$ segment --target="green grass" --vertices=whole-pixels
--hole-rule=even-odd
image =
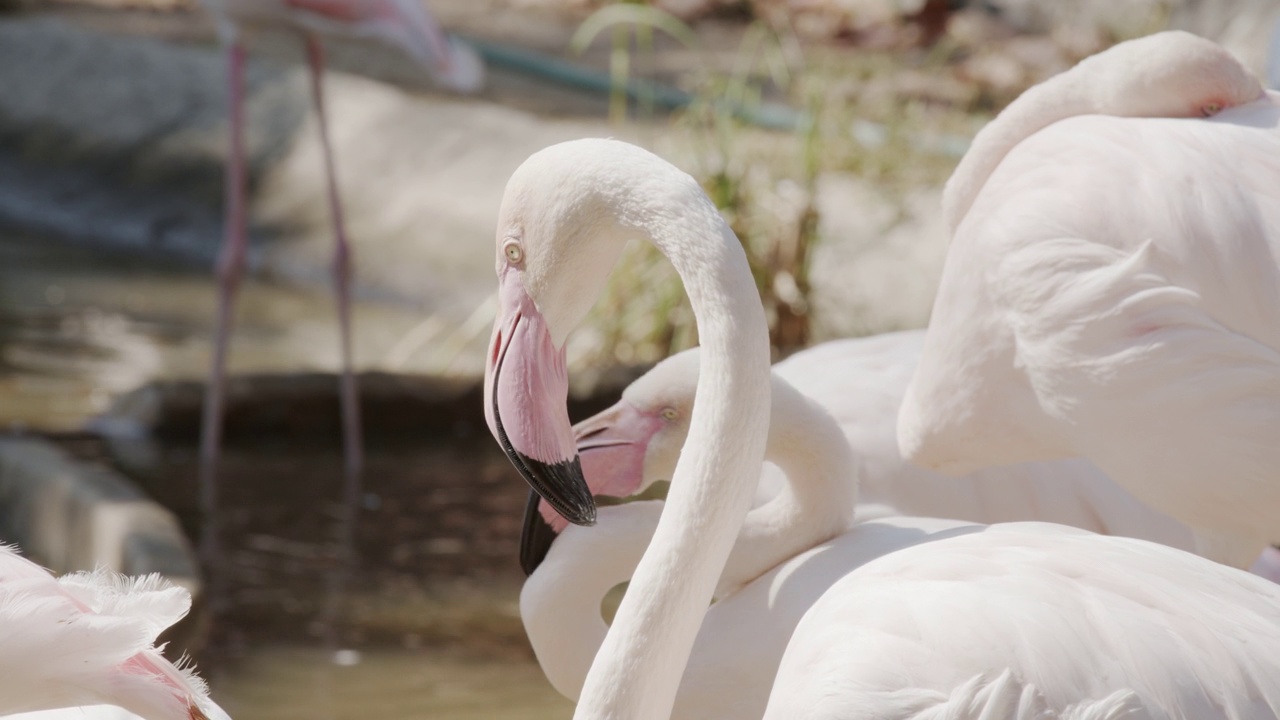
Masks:
[[[801,62],[786,52],[788,38],[757,23],[747,30],[730,71],[714,74],[702,71],[688,80],[698,86],[697,101],[674,118],[669,142],[658,150],[690,171],[699,180],[744,245],[769,319],[775,355],[782,356],[811,342],[809,269],[821,219],[815,201],[816,180],[825,173],[853,173],[876,183],[892,199],[917,186],[941,184],[953,168],[965,141],[987,116],[974,110],[983,100],[975,91],[944,102],[915,90],[919,83],[897,82],[895,74],[934,78],[949,72],[950,50],[910,54],[813,51]],[[577,337],[571,351],[575,363],[650,363],[698,343],[694,320],[678,278],[654,249],[639,245],[629,248],[587,324],[590,331]],[[792,132],[771,131],[747,124],[736,110],[764,100],[784,99],[809,119]]]

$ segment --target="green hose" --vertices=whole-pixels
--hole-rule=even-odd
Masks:
[[[593,93],[608,94],[614,88],[608,74],[570,63],[546,54],[490,42],[472,37],[460,36],[477,50],[486,63],[492,66],[547,80],[568,87]],[[728,109],[740,120],[768,129],[794,131],[805,121],[804,115],[780,103],[762,102],[758,105],[749,107],[736,104]],[[695,98],[692,94],[675,87],[645,79],[630,79],[625,88],[626,95],[634,101],[647,101],[667,110],[682,109],[693,103]]]

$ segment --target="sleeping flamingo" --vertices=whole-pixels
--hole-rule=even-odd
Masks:
[[[1264,579],[1164,546],[1041,523],[1013,523],[898,550],[837,579],[801,620],[786,649],[768,700],[767,718],[912,718],[933,710],[938,717],[1172,717],[1277,718],[1280,698],[1280,589]],[[687,288],[702,340],[697,399],[664,510],[612,625],[585,679],[575,718],[647,720],[669,717],[703,616],[753,498],[767,439],[770,398],[767,325],[742,246],[694,179],[646,151],[618,141],[586,140],[554,145],[529,157],[508,182],[497,225],[499,309],[485,388],[491,427],[515,465],[539,450],[565,453],[559,439],[572,436],[565,411],[562,352],[567,335],[585,316],[625,245],[634,238],[649,241],[668,257]],[[550,484],[556,491],[586,486],[581,476],[566,472]],[[520,427],[520,435],[499,434],[498,427]]]
[[[357,384],[352,365],[350,302],[352,251],[346,234],[331,150],[322,91],[324,56],[320,35],[340,35],[370,37],[402,49],[443,85],[461,91],[475,91],[483,81],[483,64],[470,47],[445,35],[418,0],[201,0],[217,21],[219,32],[227,49],[230,144],[226,177],[226,232],[217,266],[219,289],[212,363],[204,402],[200,446],[201,510],[210,526],[216,504],[216,476],[222,427],[226,360],[237,290],[244,270],[248,246],[246,185],[247,177],[244,136],[245,60],[244,27],[269,26],[299,29],[304,37],[326,174],[328,199],[336,245],[333,266],[340,334],[342,375],[340,391],[343,433],[345,493],[349,506],[358,496],[363,457]],[[203,553],[207,559],[214,557],[215,532],[205,532]]]
[[[7,546],[0,548],[0,715],[90,705],[114,705],[147,720],[229,720],[227,715],[209,699],[206,685],[190,671],[167,661],[154,645],[157,635],[188,613],[191,599],[186,590],[168,585],[156,575],[134,579],[118,577],[105,572],[70,574],[57,579]],[[126,714],[102,708],[91,711],[90,717],[120,717]],[[80,710],[67,710],[56,717],[84,716]]]
[[[1280,95],[1266,92],[1224,49],[1186,33],[1163,33],[1119,45],[1028,91],[983,130],[947,185],[943,201],[954,231],[920,364],[903,401],[897,433],[905,458],[950,475],[1007,463],[1084,456],[1140,499],[1186,524],[1230,554],[1223,560],[1244,567],[1273,539],[1280,500],[1280,442],[1280,230]],[[1125,85],[1134,73],[1149,80]]]

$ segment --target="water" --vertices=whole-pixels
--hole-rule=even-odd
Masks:
[[[345,668],[332,662],[331,654],[311,648],[277,647],[261,651],[219,680],[213,690],[224,708],[234,717],[261,720],[338,720],[342,718],[447,718],[451,720],[558,720],[572,716],[572,705],[548,686],[535,664],[499,660],[478,660],[438,653],[406,651],[364,652],[357,664]]]
[[[238,720],[382,718],[567,718],[572,707],[549,686],[533,658],[519,621],[516,546],[525,490],[483,428],[479,403],[466,398],[453,418],[385,418],[374,403],[370,423],[410,428],[404,433],[371,432],[365,494],[356,532],[357,566],[349,594],[336,604],[328,594],[340,555],[336,542],[341,479],[336,426],[297,433],[232,430],[221,476],[227,605],[211,626],[174,637],[204,636],[195,657],[220,703]],[[155,380],[204,375],[214,286],[206,274],[144,256],[128,257],[26,237],[0,236],[0,428],[73,429],[110,406],[117,394]],[[331,302],[323,288],[299,289],[249,281],[244,288],[231,366],[238,371],[333,371],[338,363]],[[185,426],[155,438],[107,443],[79,440],[74,452],[114,463],[179,516],[191,536],[198,532],[194,487],[196,450],[193,427]],[[370,305],[356,310],[361,364],[377,366],[391,353],[405,357],[403,338],[421,332],[420,317],[408,309]]]

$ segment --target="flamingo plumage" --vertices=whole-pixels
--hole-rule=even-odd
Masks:
[[[1280,447],[1274,431],[1280,419],[1280,260],[1280,95],[1268,93],[1220,46],[1184,33],[1164,33],[1119,45],[1030,90],[981,132],[943,194],[954,232],[921,359],[899,415],[898,437],[905,458],[950,475],[1010,463],[1078,456],[1087,458],[1142,501],[1190,526],[1211,546],[1205,553],[1243,568],[1274,538],[1274,509],[1280,506]],[[1138,117],[1143,103],[1167,116]]]
[[[111,705],[148,720],[228,720],[228,716],[210,699],[204,683],[190,671],[165,660],[154,644],[158,635],[189,612],[190,593],[155,576],[131,579],[104,572],[76,573],[57,578],[8,547],[0,546],[0,635],[5,639],[0,649],[0,715],[92,705]],[[122,715],[106,708],[92,711],[92,717]],[[70,717],[70,710],[58,717]]]

